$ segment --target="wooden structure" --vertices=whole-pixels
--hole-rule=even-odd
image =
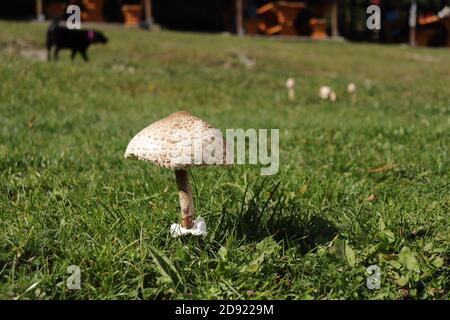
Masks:
[[[337,37],[339,36],[338,21],[338,0],[332,0],[330,4],[331,25],[331,33],[332,37]]]
[[[149,24],[153,23],[152,11],[152,7],[151,0],[144,0],[141,2],[143,2],[145,18],[145,21]]]
[[[257,10],[259,20],[258,27],[259,31],[264,34],[269,35],[279,34],[280,35],[296,35],[297,33],[294,23],[300,12],[308,6],[303,2],[293,2],[279,1],[268,3]],[[311,37],[314,39],[324,39],[328,37],[327,32],[327,27],[328,27],[326,19],[320,18],[312,18],[309,22],[312,32]],[[338,10],[337,1],[333,0],[326,5],[324,11],[329,11],[331,23],[331,35],[336,38],[339,34],[338,29]]]
[[[37,21],[43,21],[45,20],[45,16],[43,10],[43,0],[36,0],[36,17]]]
[[[67,3],[70,5],[76,5],[82,8],[81,15],[81,21],[104,22],[103,12],[103,8],[106,0],[72,0]],[[36,0],[36,17],[38,21],[42,21],[46,19],[62,19],[66,12],[67,4],[63,2],[55,1],[50,1],[44,9],[43,0]]]
[[[306,7],[305,3],[301,2],[289,2],[281,1],[277,3],[278,10],[280,13],[283,20],[283,28],[281,32],[282,35],[296,35],[297,33],[295,29],[294,22],[299,12]]]
[[[271,2],[257,9],[257,11],[259,18],[258,28],[260,32],[269,35],[277,34],[288,35],[295,35],[296,33],[294,25],[294,22],[299,12],[307,6],[302,2],[289,2],[281,1],[279,2]]]
[[[39,15],[43,13],[45,11],[45,17],[48,19],[60,19],[64,16],[66,9],[66,5],[65,3],[57,2],[51,2],[46,6],[45,10],[42,6],[40,9],[43,11],[37,13],[38,21],[39,19]]]
[[[235,16],[236,22],[236,31],[237,35],[241,36],[244,34],[243,21],[244,21],[243,14],[243,0],[236,0],[235,4],[236,10],[236,18]]]
[[[258,19],[258,32],[268,35],[296,35],[298,34],[294,24],[296,19],[301,11],[307,8],[306,2],[297,2],[278,1],[274,2],[270,2],[257,9]],[[337,0],[330,0],[324,7],[324,11],[329,13],[331,24],[331,36],[335,37],[339,36],[338,25],[338,4]],[[315,39],[323,39],[328,37],[327,32],[327,20],[323,18],[312,18],[309,23],[312,31],[312,37]]]
[[[302,12],[305,9],[310,9],[304,1],[297,2],[289,1],[274,1],[253,10],[248,19],[244,19],[244,13],[251,5],[249,0],[234,0],[234,5],[230,10],[235,19],[229,19],[228,30],[235,31],[239,36],[245,33],[254,34],[260,33],[268,35],[299,35],[297,34],[310,35],[316,39],[322,39],[328,37],[327,31],[332,36],[338,36],[338,0],[325,0],[319,7],[320,11],[313,8],[315,12],[315,17],[308,22],[311,16],[308,11]],[[139,25],[143,21],[149,25],[153,22],[152,15],[152,4],[151,0],[141,0],[136,4],[125,4],[120,7],[126,26],[133,26]],[[69,4],[75,4],[80,6],[81,10],[81,17],[82,21],[104,21],[103,12],[104,7],[107,0],[68,0]],[[43,20],[45,12],[47,19],[60,18],[65,14],[66,4],[62,2],[49,0],[44,7],[44,0],[36,0],[36,16],[39,20]],[[301,26],[296,22],[301,21]]]
[[[99,22],[103,22],[104,20],[103,13],[103,9],[105,2],[105,0],[84,0],[80,1],[70,1],[74,4],[81,2],[81,6],[83,9],[81,12],[81,20],[84,21]]]
[[[135,26],[139,25],[140,20],[142,12],[142,6],[139,4],[135,5],[122,5],[121,10],[124,17],[124,22],[126,26]]]
[[[142,0],[141,4],[133,5],[124,5],[121,7],[125,22],[126,25],[138,25],[143,13],[146,22],[150,24],[153,22],[152,15],[152,7],[151,0]],[[68,4],[78,5],[81,9],[81,17],[82,21],[97,22],[101,22],[105,21],[103,14],[103,10],[106,0],[70,0]],[[59,1],[49,1],[45,7],[43,0],[36,0],[36,17],[38,21],[42,21],[46,19],[61,19],[64,15],[66,10],[67,4]]]
[[[310,20],[310,24],[313,30],[311,36],[312,39],[320,40],[325,39],[328,37],[326,30],[327,26],[326,20],[324,19],[319,19],[313,18]]]
[[[146,23],[149,24],[153,23],[152,12],[152,5],[151,0],[141,0],[141,4],[136,4],[122,5],[121,10],[124,18],[124,22],[126,26],[136,26],[140,23],[143,16]]]
[[[416,35],[417,15],[417,0],[412,0],[410,10],[409,17],[410,37],[409,36],[410,46],[416,46]]]
[[[422,17],[418,19],[418,27],[416,31],[415,37],[417,45],[422,46],[426,46],[430,45],[430,41],[436,33],[436,27],[444,27],[447,32],[446,46],[450,48],[450,16],[445,17],[441,18],[435,15],[427,17]]]
[[[258,8],[257,12],[259,20],[258,27],[259,31],[267,35],[271,35],[279,33],[282,31],[285,20],[282,14],[277,8],[276,4],[271,2],[259,8]]]

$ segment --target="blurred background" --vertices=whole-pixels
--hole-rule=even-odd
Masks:
[[[3,0],[0,6],[0,19],[23,20],[48,20],[64,16],[67,5],[72,4],[79,5],[82,11],[82,21],[116,23],[132,26],[143,25],[147,27],[156,24],[164,28],[179,30],[209,32],[225,32],[251,35],[274,36],[300,36],[321,39],[342,37],[352,41],[358,41],[388,43],[406,43],[412,41],[421,46],[450,46],[450,0],[323,0],[289,1],[249,0],[71,0]],[[373,3],[381,7],[381,30],[377,31],[366,29],[366,8]],[[409,23],[410,9],[413,3],[417,3],[417,25],[412,33]]]

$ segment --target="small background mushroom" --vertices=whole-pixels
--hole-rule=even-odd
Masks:
[[[321,99],[327,100],[329,99],[330,101],[335,102],[337,97],[335,92],[328,86],[323,86],[320,88],[319,95]]]
[[[286,81],[286,86],[288,90],[288,99],[291,101],[295,100],[295,88],[294,90],[295,84],[295,80],[292,78],[288,78]]]
[[[349,83],[347,87],[347,91],[350,95],[352,100],[352,103],[356,103],[356,85],[353,83]]]

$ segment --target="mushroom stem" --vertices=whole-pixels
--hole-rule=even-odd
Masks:
[[[187,229],[191,229],[193,226],[193,222],[195,211],[192,192],[189,182],[188,177],[188,172],[185,170],[175,170],[176,181],[179,192],[179,198],[181,210],[182,222],[182,226]]]
[[[290,101],[291,101],[295,100],[295,92],[293,88],[289,88],[288,91],[288,97]]]

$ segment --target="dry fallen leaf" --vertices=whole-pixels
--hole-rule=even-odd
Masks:
[[[151,83],[147,85],[147,90],[150,92],[155,92],[157,88],[158,87],[154,84]]]
[[[368,172],[374,173],[378,173],[382,172],[387,171],[394,168],[398,166],[398,164],[393,163],[389,163],[381,167],[377,168],[369,169]]]
[[[36,117],[34,114],[28,121],[27,125],[29,129],[32,129],[34,122],[36,118]]]
[[[299,190],[299,192],[300,194],[304,194],[308,189],[308,184],[306,183],[302,185],[302,186]]]
[[[255,295],[255,291],[253,290],[247,290],[247,296],[249,297],[253,297]]]
[[[372,194],[367,197],[367,201],[372,202],[376,200],[376,196],[373,194]]]
[[[409,290],[404,288],[398,290],[398,294],[403,298],[407,298],[409,295]]]

